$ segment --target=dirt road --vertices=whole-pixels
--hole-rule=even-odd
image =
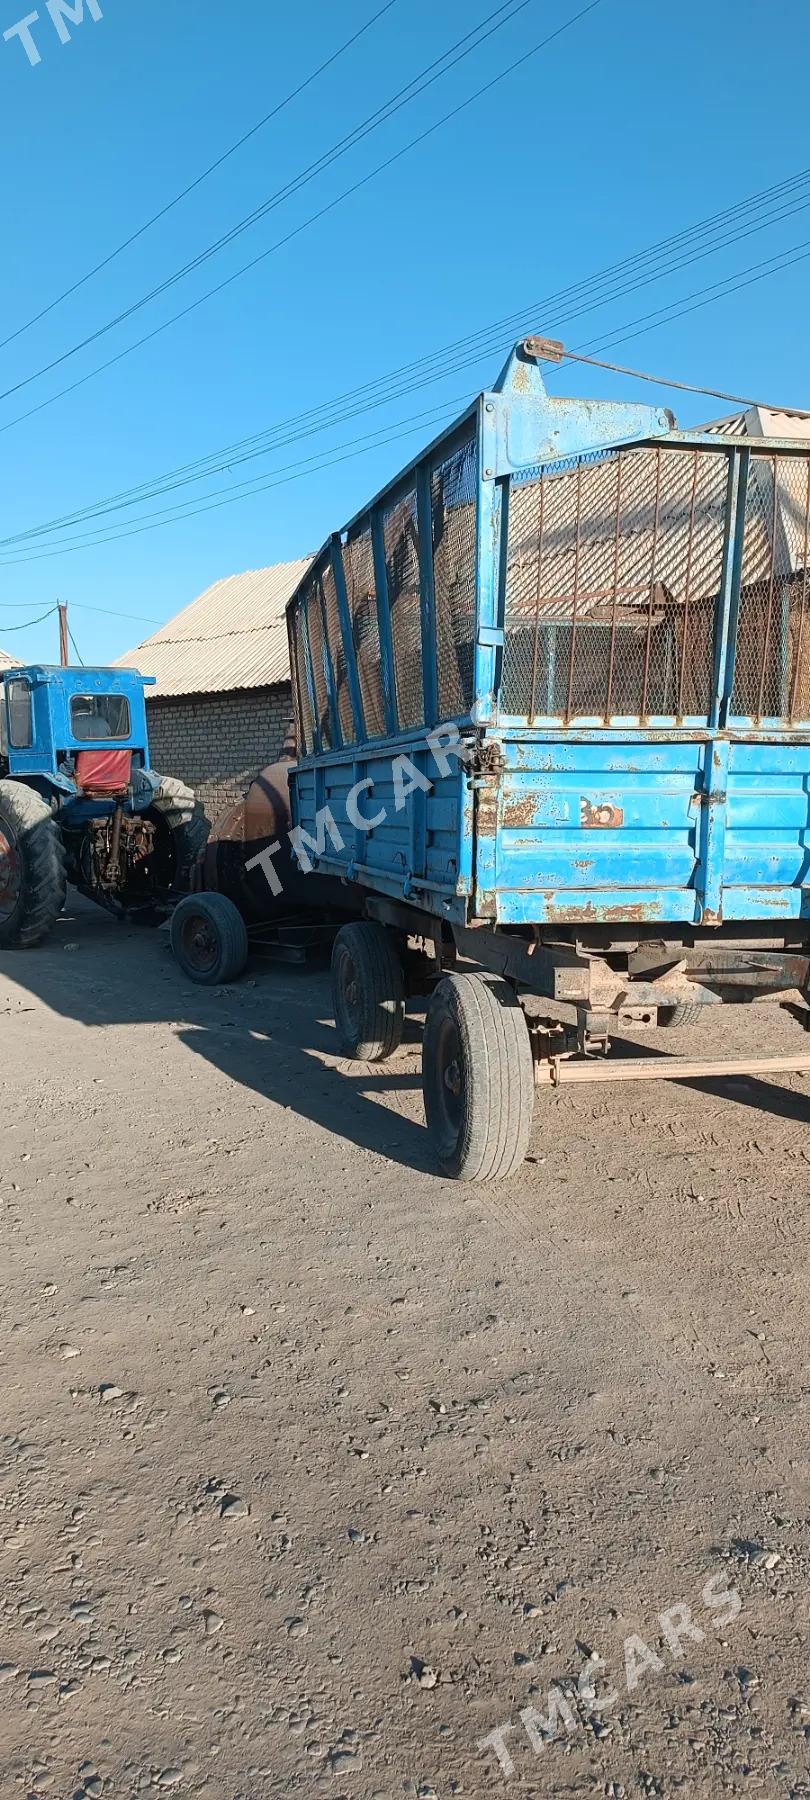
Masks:
[[[810,1795],[808,1423],[810,1084],[803,1080],[565,1091],[538,1101],[531,1162],[504,1188],[478,1191],[436,1179],[422,1122],[416,1033],[385,1071],[345,1066],[336,1059],[327,976],[262,966],[243,984],[210,995],[183,982],[162,935],[127,931],[82,906],[37,953],[0,958],[2,1418],[0,1422],[0,1757],[3,1797],[131,1796],[167,1791],[219,1800],[322,1793],[332,1800],[465,1795]],[[730,1055],[757,1033],[766,1052],[794,1046],[797,1026],[777,1015],[741,1011],[725,1028]],[[699,1048],[695,1031],[670,1035],[667,1048]]]

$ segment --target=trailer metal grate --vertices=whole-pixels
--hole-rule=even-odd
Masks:
[[[384,736],[385,723],[381,671],[380,642],[371,532],[366,530],[347,540],[343,550],[344,570],[352,629],[352,640],[357,669],[366,735],[371,738]]]
[[[331,563],[327,563],[322,569],[320,578],[327,640],[334,680],[341,736],[343,743],[351,743],[355,735],[350,693],[348,685],[347,669],[334,574]]]
[[[302,625],[304,603],[302,597],[297,600],[290,617],[290,639],[294,654],[293,658],[300,744],[306,754],[310,754],[314,747],[314,729],[307,674],[305,646]]]
[[[318,730],[322,749],[332,748],[331,718],[325,656],[326,644],[320,595],[317,582],[312,582],[306,593],[307,622],[316,702]]]
[[[810,457],[755,452],[751,458],[746,495],[744,538],[732,706],[734,715],[761,721],[764,717],[790,722],[810,719],[810,633],[808,580],[810,557]]]
[[[406,729],[424,724],[419,548],[416,489],[407,494],[383,515],[383,532],[399,726]]]
[[[433,470],[431,480],[431,501],[439,718],[450,719],[468,714],[473,704],[476,585],[476,445],[473,437]]]
[[[506,713],[529,718],[708,717],[712,705],[715,615],[722,580],[728,465],[722,453],[656,446],[587,456],[543,472],[539,479],[512,485],[509,508],[504,667],[502,703]]]

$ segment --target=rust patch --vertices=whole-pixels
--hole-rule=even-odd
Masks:
[[[584,796],[580,800],[580,826],[584,829],[618,829],[624,824],[624,809],[611,803],[602,803],[595,805]]]
[[[503,821],[505,827],[531,827],[534,823],[536,801],[534,796],[530,794],[518,799],[513,799],[505,804]]]
[[[589,922],[601,924],[614,922],[624,924],[657,922],[660,917],[660,905],[656,902],[645,902],[596,908],[591,901],[583,906],[559,903],[553,893],[546,893],[545,919],[549,923],[578,923]]]

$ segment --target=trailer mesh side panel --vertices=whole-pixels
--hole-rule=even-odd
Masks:
[[[439,718],[450,719],[469,713],[473,703],[476,581],[476,446],[474,438],[432,471],[431,498]]]
[[[366,531],[346,542],[343,553],[345,577],[352,628],[352,638],[358,674],[366,735],[372,738],[385,735],[385,723],[381,671],[380,643],[371,533]]]
[[[307,622],[317,709],[317,719],[322,750],[332,748],[331,720],[325,658],[325,640],[320,595],[317,583],[313,583],[308,589],[306,595]]]
[[[528,718],[709,717],[713,685],[715,609],[721,588],[728,466],[723,453],[647,447],[582,458],[512,487],[509,506],[505,641],[502,704],[505,713]]]
[[[751,459],[746,496],[746,512],[732,709],[735,716],[791,722],[810,719],[810,596],[808,579],[810,556],[810,457],[754,453]]]
[[[355,733],[344,648],[334,575],[331,564],[327,563],[321,570],[321,583],[327,638],[335,686],[341,735],[344,745],[354,742]]]
[[[416,493],[414,489],[383,515],[383,529],[399,727],[404,730],[424,723],[420,590],[419,548]]]
[[[314,747],[314,737],[313,720],[308,687],[305,649],[302,626],[303,601],[299,599],[292,614],[291,637],[294,650],[294,665],[298,720],[299,742],[301,748],[306,754],[310,754]]]

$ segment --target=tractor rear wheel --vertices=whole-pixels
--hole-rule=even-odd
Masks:
[[[183,895],[189,891],[193,869],[198,857],[205,848],[210,830],[210,824],[192,790],[176,778],[163,776],[145,817],[158,826],[156,847],[164,889],[172,897]]]
[[[31,948],[47,935],[64,906],[66,897],[65,855],[58,824],[50,808],[37,792],[19,782],[0,778],[0,944]]]
[[[166,916],[167,909],[191,890],[195,865],[205,849],[210,829],[210,824],[192,790],[175,778],[163,776],[143,812],[143,819],[153,827],[154,837],[150,853],[136,863],[124,887],[116,892],[117,911],[141,924],[157,926]],[[85,883],[83,890],[98,898],[88,867],[86,837],[76,859]]]

